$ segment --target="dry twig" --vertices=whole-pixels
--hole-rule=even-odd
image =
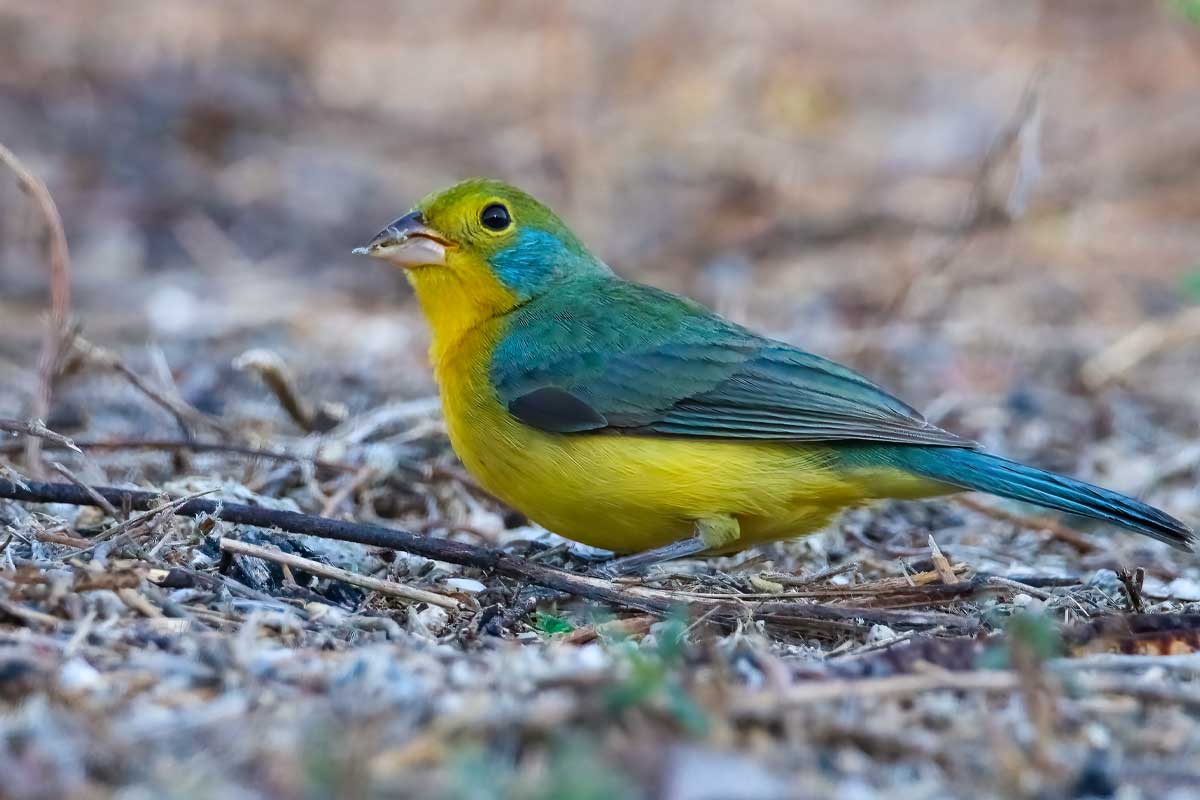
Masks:
[[[873,699],[903,697],[933,691],[970,691],[990,693],[1006,693],[1022,690],[1022,678],[1017,672],[992,670],[960,671],[935,671],[875,678],[836,680],[816,680],[794,685],[778,691],[748,693],[734,699],[731,710],[736,717],[758,719],[772,719],[789,710],[824,703],[852,699]],[[1079,687],[1094,693],[1108,693],[1132,696],[1151,702],[1182,705],[1191,708],[1200,707],[1200,693],[1182,689],[1177,690],[1121,677],[1086,677],[1077,674],[1074,681]],[[1053,673],[1081,673],[1093,667],[1086,660],[1077,664],[1071,659],[1059,659],[1047,665]]]
[[[79,478],[69,469],[64,465],[58,462],[49,462],[53,470],[72,483],[85,490],[101,509],[113,519],[119,519],[121,516],[117,509],[102,495],[97,492]]]
[[[53,431],[46,427],[44,423],[39,420],[26,421],[10,419],[0,419],[0,431],[5,431],[37,438],[59,445],[77,453],[82,453],[81,449],[69,438]]]
[[[1043,74],[1039,69],[1029,80],[1011,118],[993,142],[977,165],[970,192],[960,220],[952,232],[949,240],[921,271],[908,277],[880,315],[882,325],[901,318],[920,288],[945,273],[965,250],[975,234],[990,223],[1004,218],[1002,212],[989,202],[988,192],[993,174],[1003,159],[1015,146],[1036,151],[1036,141],[1030,137],[1030,130],[1035,134],[1040,111],[1040,90]],[[1028,193],[1028,186],[1014,186],[1012,195]]]
[[[882,678],[847,680],[822,680],[793,685],[780,692],[748,694],[733,701],[732,713],[739,717],[766,718],[775,717],[784,710],[853,698],[858,699],[909,696],[920,693],[941,690],[997,692],[1010,692],[1019,688],[1019,675],[1010,671],[989,671],[955,672],[939,670],[926,673],[896,675]]]
[[[1174,349],[1200,338],[1200,308],[1191,308],[1167,320],[1151,320],[1142,324],[1087,361],[1081,368],[1080,374],[1086,386],[1093,391],[1121,378],[1144,361],[1163,352]]]
[[[321,516],[333,516],[341,505],[349,498],[375,474],[374,468],[369,465],[362,468],[331,495],[322,507]]]
[[[161,516],[177,514],[181,508],[188,503],[211,493],[216,490],[209,490],[161,503],[156,503],[161,496],[150,493],[137,493],[146,495],[147,503],[138,505],[146,509],[144,513],[130,518],[110,527],[90,539],[91,545],[84,552],[94,550],[99,544],[126,534],[144,525],[154,528],[161,524]],[[78,505],[94,505],[93,494],[99,494],[113,504],[114,496],[124,505],[125,496],[110,489],[99,489],[90,487],[82,490],[90,501]]]
[[[263,349],[251,349],[234,360],[233,365],[237,370],[252,372],[270,389],[290,418],[305,432],[326,432],[342,422],[345,416],[344,407],[334,408],[324,404],[314,412],[311,407],[300,395],[291,372],[284,361],[277,353]]]
[[[221,537],[220,548],[225,551],[267,560],[325,578],[336,580],[376,592],[417,602],[423,602],[451,610],[457,610],[461,605],[458,600],[445,595],[414,588],[395,582],[358,574],[298,556],[228,538]]]
[[[38,361],[39,386],[34,401],[31,416],[42,420],[48,416],[54,381],[62,361],[63,350],[70,336],[69,321],[71,305],[70,255],[61,217],[51,194],[43,182],[27,169],[11,150],[0,143],[0,161],[16,175],[19,186],[35,201],[47,230],[48,240],[48,259],[50,274],[50,318]],[[40,458],[41,438],[34,436],[26,441],[26,465],[34,477],[40,477],[42,468]]]
[[[7,615],[24,623],[56,628],[63,624],[63,620],[58,617],[28,608],[0,597],[0,615]]]
[[[796,587],[809,586],[819,583],[827,582],[837,576],[858,570],[861,565],[856,561],[851,561],[843,564],[826,568],[812,574],[798,576],[781,573],[771,572],[763,573],[763,578],[788,586]]]
[[[653,615],[640,615],[598,624],[587,625],[576,629],[563,637],[562,642],[579,645],[593,641],[602,635],[615,635],[625,637],[646,634],[657,617]]]
[[[1145,569],[1141,567],[1131,570],[1125,566],[1115,570],[1118,579],[1121,583],[1129,600],[1130,605],[1134,613],[1140,614],[1145,613],[1145,608],[1142,595],[1142,589],[1144,581]]]
[[[171,396],[158,390],[152,386],[113,352],[77,337],[74,342],[74,347],[85,360],[99,367],[117,372],[139,391],[173,416],[185,436],[190,437],[191,426],[203,426],[226,436],[230,436],[230,431],[219,421],[190,405],[180,398]]]
[[[961,581],[956,574],[950,563],[937,544],[932,534],[929,534],[928,541],[931,552],[931,560],[942,582],[946,584],[956,584]]]

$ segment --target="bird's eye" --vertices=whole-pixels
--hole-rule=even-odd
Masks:
[[[482,212],[480,217],[481,223],[484,227],[492,231],[498,232],[507,229],[511,224],[511,219],[507,208],[501,204],[497,203],[493,203],[485,207]]]

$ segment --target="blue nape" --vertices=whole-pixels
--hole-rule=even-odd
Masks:
[[[496,274],[504,285],[520,297],[527,299],[540,294],[558,277],[575,276],[587,273],[606,274],[611,272],[607,267],[576,243],[568,243],[549,232],[535,228],[524,228],[518,234],[514,243],[491,256],[490,262]]]

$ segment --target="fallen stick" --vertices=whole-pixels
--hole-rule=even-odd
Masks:
[[[32,420],[28,421],[11,419],[0,419],[0,431],[39,438],[68,449],[76,453],[81,453],[80,448],[69,438],[51,430],[38,420]]]
[[[208,414],[193,407],[181,398],[155,388],[113,352],[77,337],[73,342],[74,352],[78,353],[85,361],[100,368],[116,372],[123,377],[136,389],[153,402],[172,416],[185,436],[190,438],[191,426],[206,427],[225,437],[231,436],[231,432],[222,422]]]
[[[1081,367],[1080,374],[1088,388],[1095,391],[1123,377],[1146,360],[1161,353],[1181,347],[1200,337],[1200,308],[1192,308],[1166,320],[1152,320],[1142,324],[1090,359]]]
[[[772,624],[827,633],[853,631],[876,623],[904,629],[940,629],[960,633],[975,633],[981,628],[980,620],[941,612],[889,610],[810,603],[758,603],[702,600],[680,593],[635,586],[622,586],[606,579],[569,573],[491,548],[423,536],[408,531],[293,512],[204,499],[190,499],[173,509],[174,514],[190,517],[209,515],[228,522],[407,552],[435,560],[489,570],[505,576],[591,600],[645,612],[666,613],[684,606],[703,613],[715,609],[714,619],[735,621],[763,613]],[[24,487],[0,478],[0,498],[39,503],[59,503],[90,506],[97,502],[85,491],[72,484],[31,482]],[[155,493],[103,487],[92,487],[117,507],[143,510],[154,507],[161,497]]]
[[[326,403],[314,405],[305,401],[298,390],[294,377],[284,360],[274,351],[258,348],[247,351],[234,360],[233,365],[236,370],[253,373],[266,385],[291,419],[303,430],[309,433],[330,431],[345,417],[345,408]]]
[[[85,483],[69,469],[59,462],[50,462],[51,468],[73,484],[85,490],[89,495],[103,511],[115,520],[120,519],[120,512],[101,495],[93,490],[89,485]]]
[[[225,551],[271,561],[321,577],[332,579],[384,594],[433,605],[456,611],[462,605],[455,599],[445,595],[413,588],[394,582],[354,573],[347,570],[317,562],[313,560],[229,538],[221,537],[220,548]]]
[[[593,624],[578,628],[562,637],[561,641],[568,644],[581,645],[595,640],[602,635],[609,635],[621,637],[627,637],[646,634],[657,617],[650,615],[640,615],[624,619],[613,620],[603,623]]]
[[[0,616],[6,615],[24,622],[54,628],[58,627],[63,624],[64,620],[49,614],[25,607],[5,599],[0,599]]]

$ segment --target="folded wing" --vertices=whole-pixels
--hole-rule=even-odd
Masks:
[[[970,442],[928,423],[919,413],[852,370],[780,342],[769,340],[720,318],[698,305],[649,287],[608,279],[576,289],[552,293],[521,308],[493,357],[490,374],[501,398],[512,414],[531,426],[558,433],[613,432],[647,435],[796,442],[861,441],[972,447]]]

